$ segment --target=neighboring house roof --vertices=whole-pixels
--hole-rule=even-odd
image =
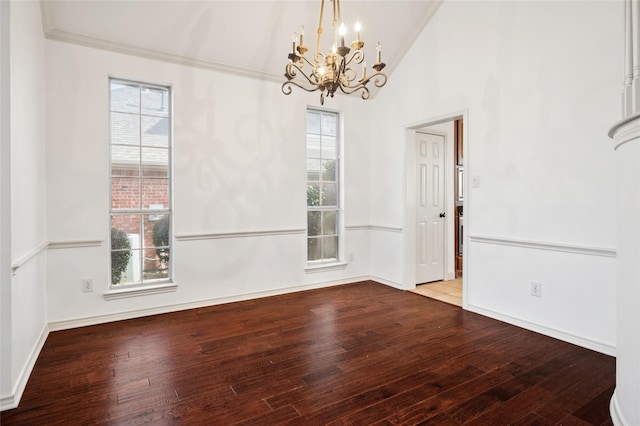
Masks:
[[[170,126],[168,102],[168,90],[160,88],[153,88],[141,87],[136,83],[112,82],[111,99],[111,159],[113,165],[132,166],[140,163],[144,166],[163,167],[168,167],[170,136]]]

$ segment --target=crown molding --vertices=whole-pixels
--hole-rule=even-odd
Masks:
[[[86,35],[78,34],[56,29],[50,29],[45,33],[45,37],[50,40],[60,41],[87,47],[154,60],[216,71],[233,75],[277,83],[282,83],[283,78],[274,74],[264,73],[240,67],[195,58],[191,57],[148,49],[113,41]]]
[[[43,31],[46,39],[70,43],[86,47],[90,47],[112,52],[181,65],[196,67],[249,78],[278,83],[282,83],[282,76],[253,70],[221,63],[199,59],[187,56],[149,49],[97,37],[69,32],[55,28],[53,21],[50,2],[46,0],[40,0]]]

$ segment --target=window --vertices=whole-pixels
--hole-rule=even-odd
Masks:
[[[170,268],[171,238],[171,115],[170,88],[129,81],[110,79],[110,118],[111,222],[111,288],[129,285],[142,285],[169,282],[172,276]]]
[[[307,219],[307,259],[310,264],[319,264],[339,261],[339,221],[340,217],[339,144],[338,113],[308,109],[307,114]]]

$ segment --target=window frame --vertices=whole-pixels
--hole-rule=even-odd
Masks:
[[[309,156],[309,133],[308,121],[309,113],[320,113],[320,123],[322,127],[322,115],[334,115],[336,124],[335,133],[335,170],[336,202],[335,206],[309,206],[308,198],[305,213],[306,217],[305,222],[306,271],[311,272],[322,270],[345,267],[344,256],[344,222],[343,207],[344,203],[343,154],[344,129],[342,112],[325,108],[307,107],[305,114],[305,180],[307,191],[311,183],[321,184],[329,181],[322,181],[322,166],[319,172],[320,176],[317,181],[309,180],[309,169],[308,164],[309,160],[318,158]],[[322,246],[320,247],[321,257],[313,260],[309,260],[309,239],[316,237],[309,235],[309,211],[325,212],[330,211],[335,211],[336,219],[336,230],[335,236],[337,240],[335,258],[325,258],[322,253]],[[317,136],[322,139],[322,130]],[[323,158],[321,153],[320,161],[322,165]],[[321,216],[320,220],[321,228],[323,221]],[[324,235],[321,229],[320,236]],[[323,152],[320,146],[319,151]]]
[[[140,282],[113,284],[112,268],[109,269],[108,291],[103,295],[108,299],[112,299],[150,293],[155,293],[175,290],[176,286],[173,282],[174,272],[173,213],[173,87],[169,84],[158,84],[109,76],[108,81],[108,135],[109,157],[109,264],[114,251],[112,245],[111,230],[113,226],[113,218],[119,216],[136,216],[140,227],[140,246],[130,251],[140,253]],[[153,203],[149,203],[149,208],[144,208],[142,201],[144,196],[142,188],[145,180],[166,179],[162,177],[144,176],[143,148],[160,148],[153,145],[145,145],[143,141],[143,117],[166,118],[168,123],[166,152],[167,158],[167,169],[166,173],[167,187],[167,206],[162,208],[150,208]],[[139,203],[137,208],[130,208],[114,209],[113,204],[114,167],[113,154],[113,146],[130,146],[139,148],[138,175],[133,178],[138,180]],[[139,94],[139,104],[137,113],[127,112],[139,116],[139,125],[137,139],[137,145],[113,143],[113,113],[124,113],[113,109],[113,83],[119,83],[132,86],[138,86]],[[144,274],[145,251],[158,248],[167,248],[169,252],[169,258],[167,262],[168,271],[166,277],[145,279]],[[167,246],[145,246],[145,222],[153,222],[162,216],[168,216],[168,231]],[[167,97],[166,101],[167,111],[166,116],[149,114],[143,111],[142,97],[144,88],[166,91]]]

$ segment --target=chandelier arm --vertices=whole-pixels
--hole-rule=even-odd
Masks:
[[[348,87],[357,87],[355,86],[351,86],[351,83],[356,80],[357,76],[357,72],[352,68],[344,68],[342,71],[341,75],[341,79],[343,80],[345,86]]]
[[[282,92],[286,95],[288,95],[293,92],[292,91],[292,87],[290,86],[295,86],[307,92],[313,92],[321,89],[320,88],[320,87],[316,85],[315,86],[310,88],[306,87],[299,83],[295,81],[290,80],[283,83],[281,87]]]
[[[372,75],[369,79],[369,80],[373,79],[375,87],[382,87],[386,84],[387,80],[387,75],[383,73],[379,72]]]
[[[340,90],[345,94],[349,95],[354,93],[360,90],[362,91],[361,96],[361,97],[364,101],[370,97],[370,92],[368,88],[366,87],[365,83],[361,83],[356,86],[352,87],[348,87],[340,86]]]
[[[345,59],[345,66],[349,66],[353,61],[357,64],[361,64],[364,59],[364,53],[360,50],[356,50],[350,57],[346,58]]]
[[[387,80],[387,78],[386,74],[379,72],[376,73],[361,81],[361,84],[365,85],[372,81],[376,87],[382,87],[386,84]]]
[[[315,65],[308,59],[304,56],[301,56],[300,59],[310,66],[313,70],[315,67]],[[301,69],[302,67],[302,65],[300,66],[295,65],[297,68],[302,71]],[[320,55],[322,55],[321,53]]]
[[[285,68],[285,75],[289,81],[293,79],[298,75],[298,72],[304,76],[308,82],[312,85],[318,85],[318,80],[316,74],[308,75],[302,68],[304,64],[299,66],[298,64],[293,62],[289,62]],[[303,60],[313,68],[313,66],[306,58],[302,57]]]

